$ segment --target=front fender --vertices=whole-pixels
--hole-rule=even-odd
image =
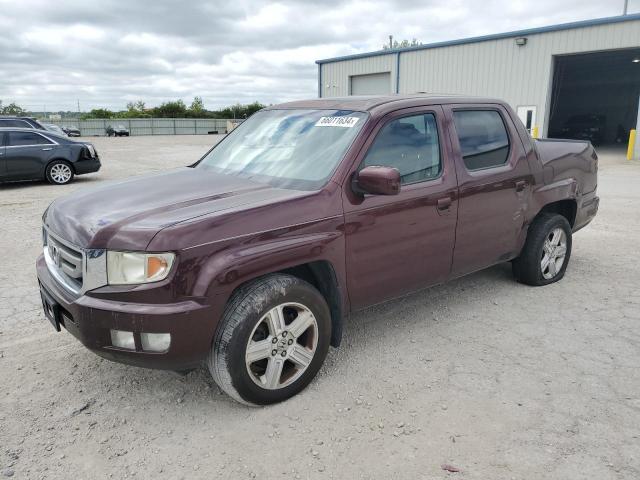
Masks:
[[[335,261],[344,249],[343,236],[339,231],[334,232],[314,233],[239,244],[224,249],[209,256],[201,266],[192,292],[196,296],[209,297],[226,293],[230,293],[239,285],[260,276],[300,265],[323,260],[328,261],[335,266]]]

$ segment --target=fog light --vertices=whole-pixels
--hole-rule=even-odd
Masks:
[[[140,333],[141,339],[142,349],[146,351],[161,352],[167,351],[169,348],[171,340],[171,335],[168,333]]]
[[[116,347],[124,349],[135,350],[135,342],[133,332],[116,330],[110,330],[111,338],[112,345]]]

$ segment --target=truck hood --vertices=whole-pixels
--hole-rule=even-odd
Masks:
[[[233,209],[245,209],[297,196],[304,192],[281,189],[233,176],[219,174],[206,169],[184,168],[167,172],[140,177],[124,181],[107,184],[98,188],[85,189],[54,201],[45,213],[44,222],[49,230],[72,243],[83,248],[98,248],[144,250],[160,230],[184,221]]]

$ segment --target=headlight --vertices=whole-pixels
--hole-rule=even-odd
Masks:
[[[113,285],[125,285],[149,283],[162,280],[168,276],[175,258],[175,254],[171,253],[147,253],[129,252],[107,251],[107,274],[108,284]]]
[[[96,157],[96,152],[94,146],[91,144],[85,144],[90,154],[91,159]]]

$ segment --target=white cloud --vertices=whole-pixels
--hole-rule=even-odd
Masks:
[[[0,98],[5,102],[15,101],[30,108],[39,109],[44,103],[51,109],[75,110],[77,98],[84,108],[103,107],[121,110],[128,101],[141,99],[151,106],[180,97],[188,104],[195,95],[202,96],[208,109],[239,102],[259,101],[269,103],[317,96],[317,59],[381,49],[392,33],[397,40],[416,38],[424,43],[621,14],[622,2],[603,2],[599,0],[538,0],[533,9],[530,0],[486,0],[482,3],[463,0],[428,0],[417,2],[394,0],[348,1],[282,1],[240,0],[233,2],[195,0],[188,2],[165,0],[104,0],[97,2],[78,0],[51,2],[44,0],[0,0]],[[640,11],[640,0],[630,0],[630,11]]]

